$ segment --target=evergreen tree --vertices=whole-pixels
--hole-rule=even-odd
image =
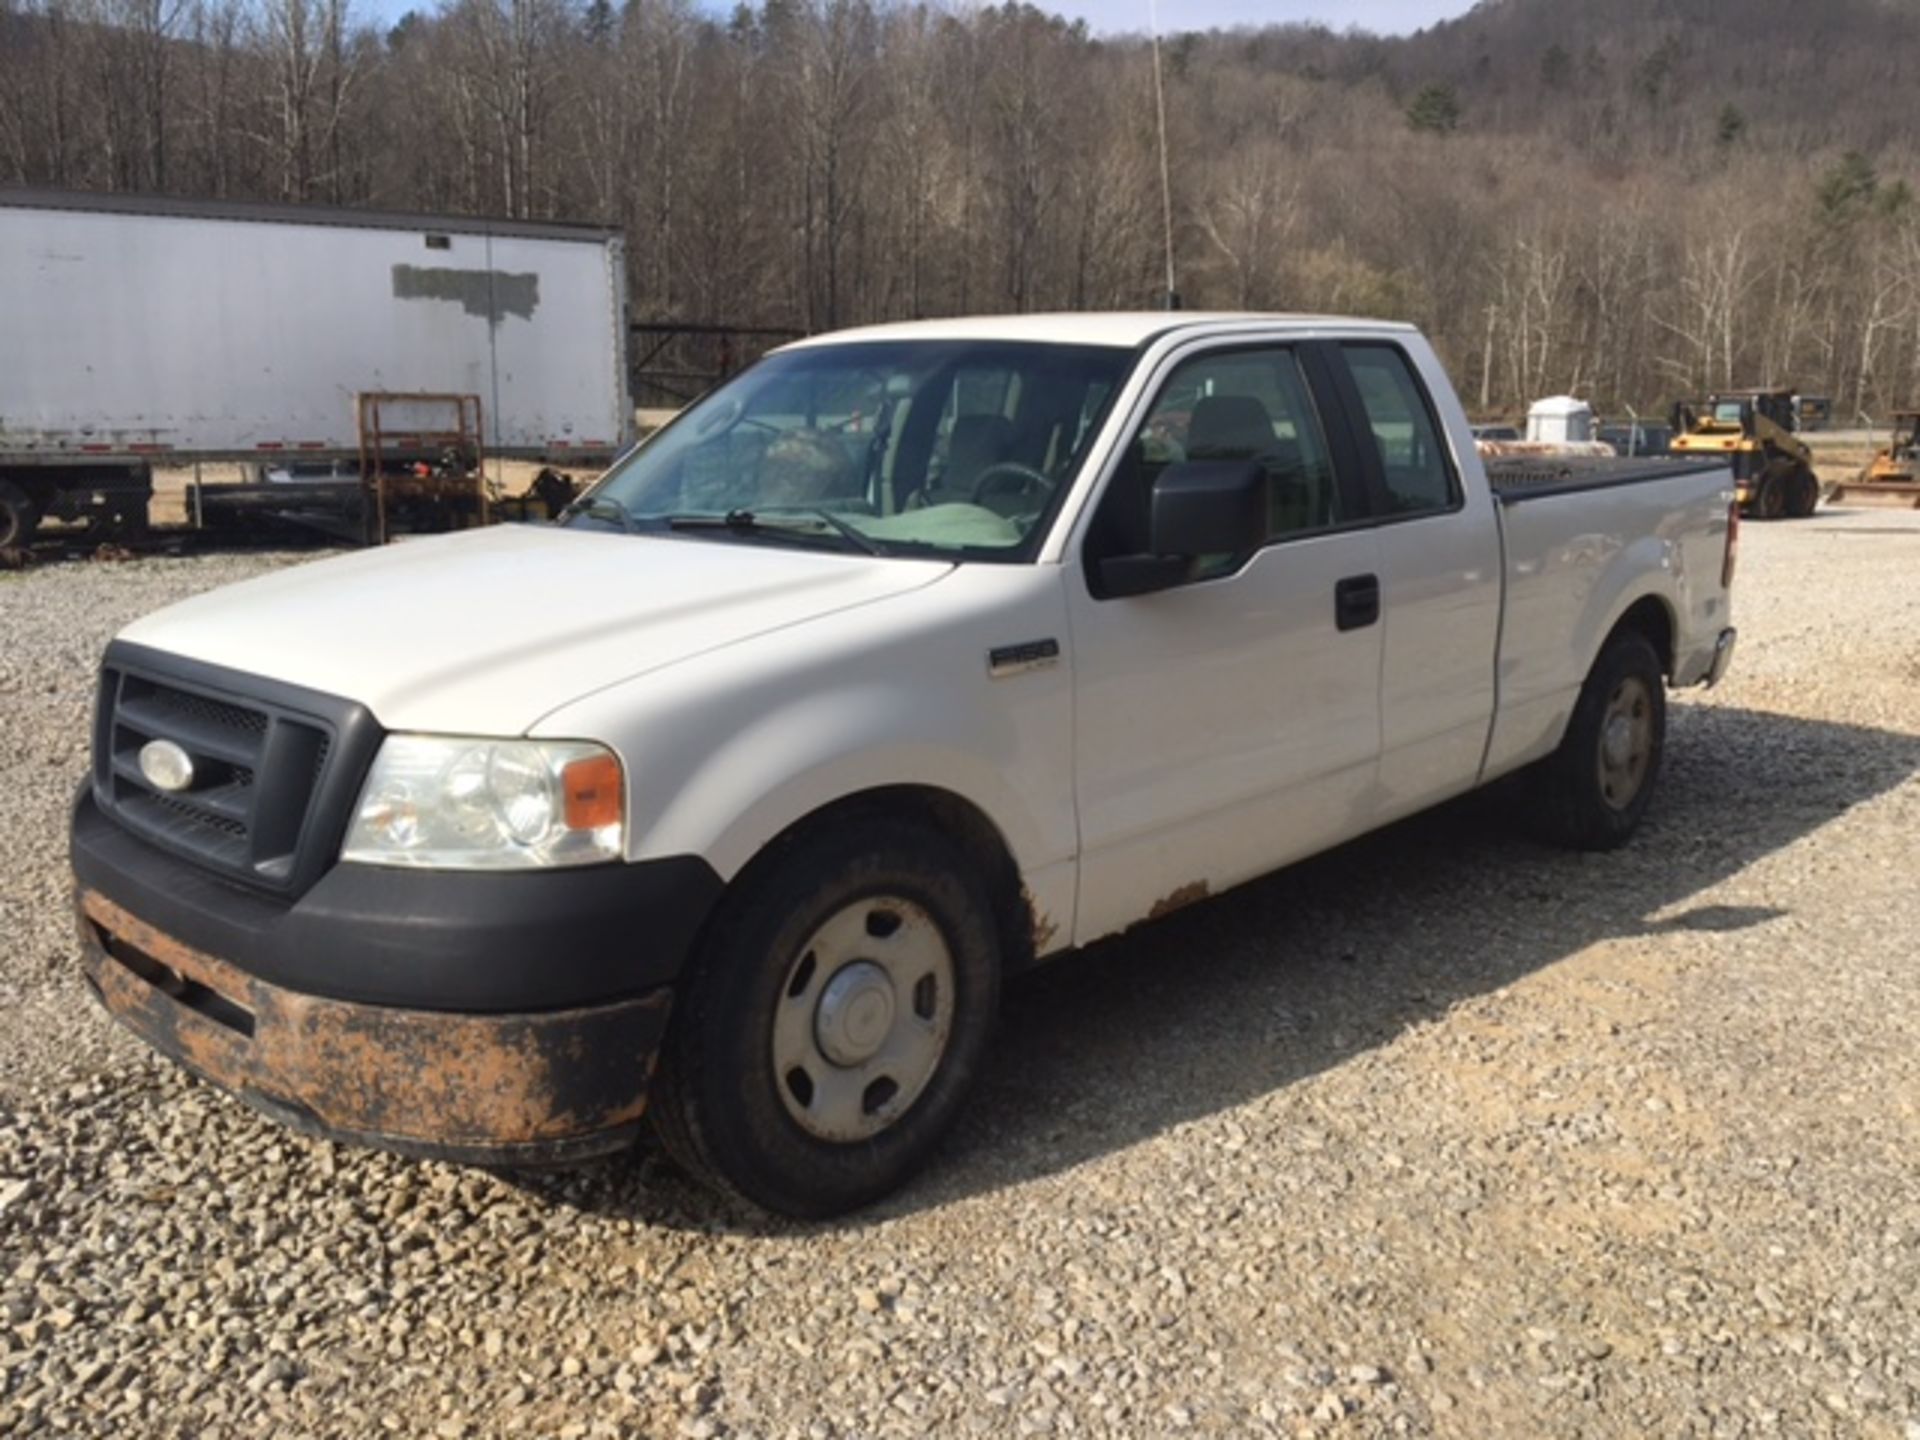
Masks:
[[[1408,126],[1415,131],[1448,135],[1457,129],[1462,117],[1462,107],[1451,86],[1435,83],[1423,87],[1408,105],[1405,112]]]
[[[1540,67],[1540,79],[1543,87],[1552,91],[1561,91],[1568,87],[1573,77],[1573,63],[1570,55],[1562,46],[1556,43],[1548,48],[1541,56]]]
[[[1821,219],[1831,225],[1844,225],[1861,216],[1872,206],[1879,186],[1878,176],[1871,162],[1861,151],[1851,150],[1823,174],[1816,187],[1816,198]]]

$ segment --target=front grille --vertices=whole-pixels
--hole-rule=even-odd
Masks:
[[[167,673],[167,656],[142,664],[134,647],[115,646],[103,667],[95,727],[94,794],[103,811],[151,842],[219,873],[271,890],[289,891],[318,872],[338,849],[339,785],[357,789],[360,775],[331,775],[343,728],[355,733],[371,729],[361,708],[266,681],[252,682],[260,695],[246,693],[250,678],[178,661],[179,674]],[[192,778],[183,790],[163,790],[142,773],[141,749],[156,740],[171,741],[192,761]]]

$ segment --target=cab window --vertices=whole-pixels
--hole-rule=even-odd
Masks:
[[[1382,468],[1389,519],[1452,509],[1457,503],[1459,494],[1450,463],[1427,400],[1403,352],[1391,345],[1344,344],[1341,348],[1361,401],[1364,417]]]
[[[1127,444],[1093,520],[1084,554],[1095,578],[1099,562],[1110,557],[1151,554],[1149,518],[1152,483],[1169,465],[1185,461],[1252,460],[1260,464],[1267,481],[1267,529],[1261,543],[1272,544],[1330,528],[1347,521],[1322,426],[1298,362],[1291,348],[1269,347],[1215,352],[1184,361],[1162,385],[1143,422]],[[1184,577],[1190,582],[1233,572],[1248,558],[1244,554],[1199,557]]]
[[[1260,464],[1268,479],[1268,543],[1340,523],[1343,517],[1326,443],[1296,358],[1288,348],[1236,351],[1190,359],[1175,371],[1161,392],[1133,444],[1143,493],[1166,465],[1185,460],[1252,460]]]

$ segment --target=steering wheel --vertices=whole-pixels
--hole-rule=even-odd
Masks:
[[[1055,489],[1055,482],[1038,469],[1017,461],[1000,461],[987,466],[976,476],[971,497],[973,503],[992,510],[991,500],[1000,497],[1015,497],[1024,500],[1030,497],[1038,504],[1043,504]]]

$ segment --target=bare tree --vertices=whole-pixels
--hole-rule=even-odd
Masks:
[[[194,0],[186,28],[197,55],[193,89],[188,100],[192,114],[189,138],[197,187],[215,196],[228,195],[239,179],[240,165],[233,141],[241,126],[244,101],[239,92],[247,67],[240,48],[244,15],[239,0]]]
[[[903,314],[1148,304],[1163,285],[1158,152],[1147,48],[1019,4],[950,8],[940,0],[749,0],[724,17],[699,0],[436,0],[376,33],[340,0],[0,0],[0,179],[30,184],[292,199],[603,221],[625,230],[636,312],[818,328]],[[1742,0],[1740,22],[1705,34],[1665,0],[1512,0],[1400,40],[1297,26],[1167,37],[1164,48],[1174,256],[1189,304],[1361,312],[1418,321],[1445,357],[1475,377],[1479,408],[1511,413],[1545,390],[1578,387],[1601,405],[1661,408],[1678,392],[1761,379],[1877,406],[1920,397],[1920,116],[1883,102],[1910,47],[1911,7],[1870,0]],[[1411,131],[1409,102],[1436,86],[1459,102],[1453,131]],[[1732,89],[1742,71],[1770,76],[1765,107]]]
[[[1736,327],[1741,303],[1755,279],[1749,227],[1737,222],[1704,226],[1687,244],[1676,288],[1676,305],[1656,314],[1656,320],[1681,347],[1660,357],[1669,374],[1694,390],[1735,384]]]
[[[785,49],[789,67],[786,94],[791,109],[794,155],[792,200],[798,251],[801,311],[809,328],[830,328],[843,322],[842,261],[865,159],[863,120],[876,95],[872,49],[877,36],[876,16],[866,0],[815,0],[769,24],[771,38]]]
[[[280,198],[295,200],[337,198],[343,121],[353,82],[351,53],[347,44],[349,0],[260,0],[254,23],[256,47],[267,57],[274,108],[270,126],[257,137],[272,157]]]

